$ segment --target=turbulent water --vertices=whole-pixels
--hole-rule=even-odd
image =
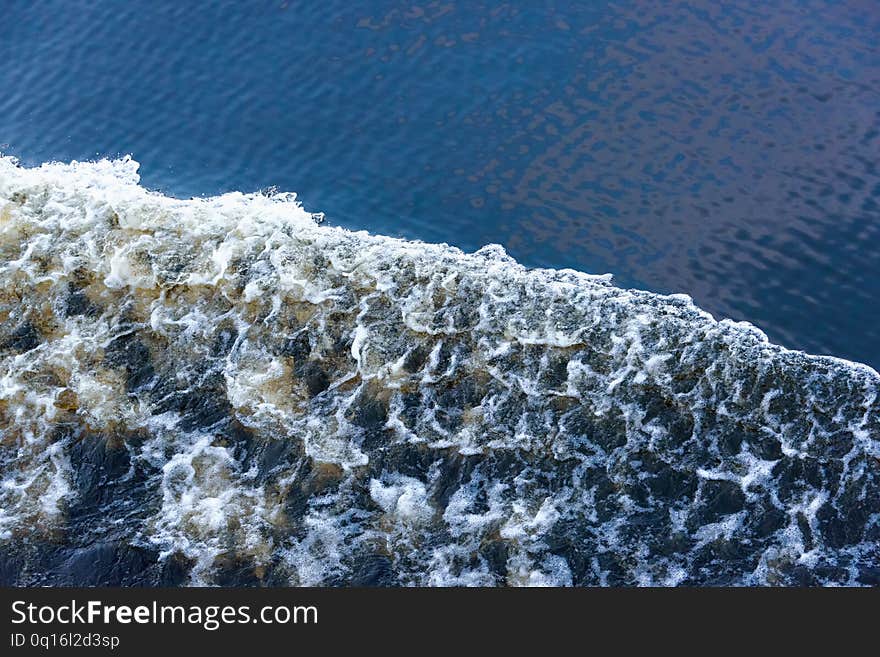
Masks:
[[[608,276],[524,268],[492,245],[470,255],[445,245],[410,242],[320,225],[288,195],[271,193],[179,201],[140,188],[135,161],[57,164],[28,169],[7,157],[0,160],[0,577],[7,584],[473,585],[880,584],[880,376],[866,366],[779,348],[751,325],[713,319],[683,295],[666,296],[615,287]]]

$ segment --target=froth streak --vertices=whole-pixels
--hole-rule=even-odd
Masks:
[[[614,287],[607,276],[523,268],[494,245],[469,256],[447,246],[409,242],[316,225],[290,195],[229,195],[181,202],[139,188],[136,163],[128,160],[23,168],[3,157],[0,166],[0,559],[4,584],[428,584],[432,585],[739,584],[873,584],[880,580],[880,452],[876,371],[858,364],[784,350],[752,326],[715,320],[682,295],[665,296]]]

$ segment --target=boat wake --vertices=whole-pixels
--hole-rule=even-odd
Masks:
[[[139,187],[136,162],[129,159],[23,168],[11,158],[0,158],[0,575],[4,584],[230,585],[787,585],[880,583],[880,376],[865,365],[785,350],[749,324],[715,320],[686,297],[615,288],[609,276],[524,268],[494,245],[469,255],[449,246],[406,241],[318,225],[290,194],[232,194],[184,202]]]

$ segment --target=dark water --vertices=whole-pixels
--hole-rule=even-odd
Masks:
[[[30,2],[3,0],[0,24],[0,145],[26,162],[134,154],[146,185],[184,196],[275,186],[297,191],[309,209],[324,211],[335,224],[473,248],[496,241],[525,264],[614,273],[619,284],[666,292],[686,292],[714,315],[750,320],[784,345],[880,365],[880,252],[880,176],[877,157],[880,144],[880,10],[875,2],[690,2],[502,3],[284,2]]]

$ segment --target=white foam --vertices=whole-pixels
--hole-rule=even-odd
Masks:
[[[282,563],[293,584],[318,584],[349,576],[363,553],[379,553],[390,562],[400,583],[443,585],[566,585],[583,581],[674,585],[689,582],[697,554],[728,541],[760,551],[760,565],[736,583],[774,583],[794,562],[811,569],[838,558],[856,582],[859,562],[871,559],[869,541],[834,549],[823,538],[822,514],[852,503],[845,493],[853,485],[866,496],[876,490],[878,374],[867,366],[785,350],[749,324],[715,320],[684,295],[665,296],[613,287],[610,276],[524,268],[494,244],[469,255],[446,245],[406,241],[317,225],[292,194],[268,196],[235,193],[184,202],[139,187],[136,161],[54,164],[28,169],[0,157],[0,275],[4,337],[28,321],[40,332],[35,348],[3,352],[0,379],[3,447],[0,493],[0,541],[64,527],[66,507],[76,499],[68,437],[58,438],[59,422],[105,436],[145,431],[149,438],[130,449],[134,458],[154,468],[160,508],[136,529],[164,554],[180,552],[196,561],[192,583],[212,583],[215,558],[231,550],[260,565]],[[157,358],[155,375],[180,395],[197,390],[209,374],[221,381],[231,419],[252,432],[255,454],[270,440],[292,442],[298,458],[273,465],[281,474],[262,480],[259,459],[248,461],[210,427],[182,430],[186,412],[158,408],[166,400],[148,387],[132,391],[125,366],[109,364],[104,354],[121,335],[136,338]],[[663,476],[699,488],[732,481],[743,494],[743,508],[696,522],[710,500],[680,491],[653,493]],[[340,479],[324,493],[311,492],[301,518],[289,519],[284,501],[301,493],[303,461]],[[100,312],[66,317],[67,285],[86,273],[88,295]],[[782,487],[777,472],[792,464],[820,465],[829,481],[820,486],[794,471]],[[782,512],[787,523],[763,537],[754,536],[754,511]],[[671,558],[656,554],[658,535],[687,534],[688,545]],[[405,446],[422,455],[402,464],[388,455]],[[433,464],[427,472],[412,472],[427,451]],[[640,535],[630,531],[644,517],[654,518]],[[801,535],[802,514],[813,536]],[[286,340],[308,339],[289,351]],[[608,554],[624,575],[607,565]]]

